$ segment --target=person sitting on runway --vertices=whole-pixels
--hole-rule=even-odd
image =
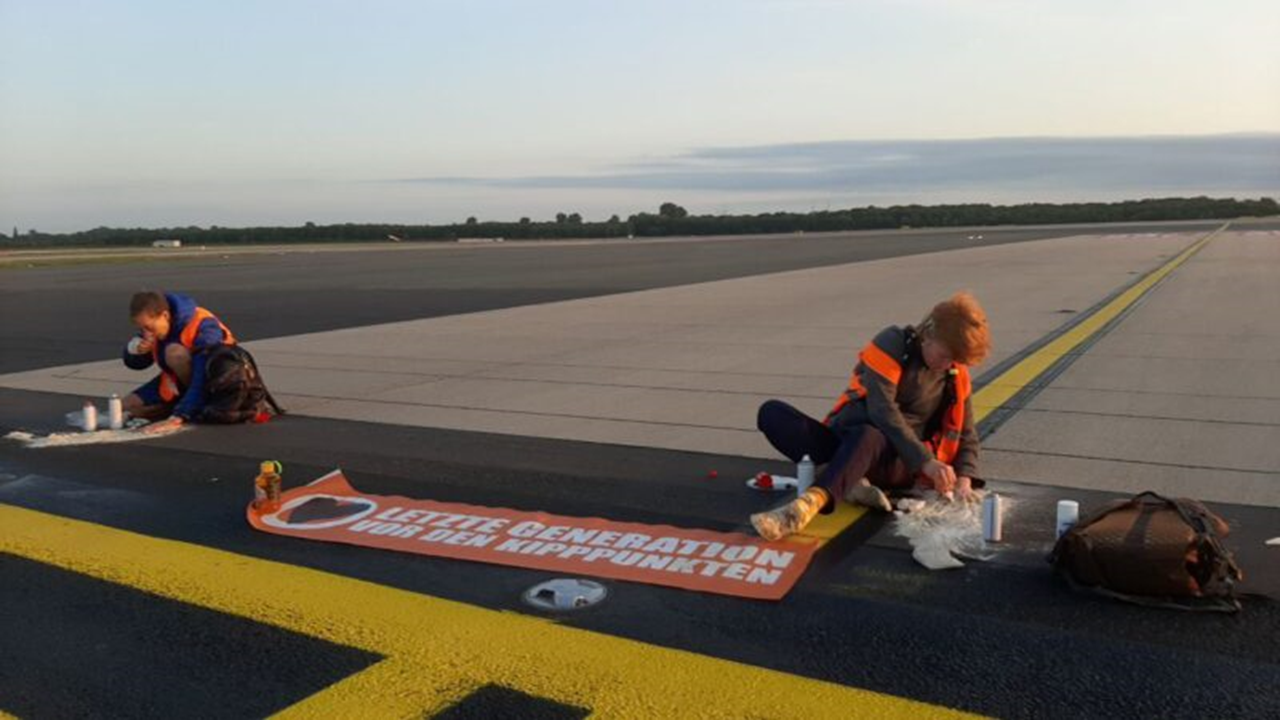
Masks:
[[[147,432],[160,432],[180,426],[196,417],[204,405],[205,357],[208,351],[222,345],[233,345],[237,342],[230,330],[212,313],[196,304],[192,298],[180,294],[146,291],[133,294],[130,305],[130,318],[140,332],[126,345],[123,358],[125,365],[134,370],[144,370],[155,364],[161,372],[157,377],[138,388],[123,401],[124,411],[131,417],[150,419],[169,418],[146,428]]]
[[[807,454],[816,465],[825,465],[811,488],[785,506],[750,516],[751,523],[761,536],[773,541],[802,530],[818,513],[831,513],[838,498],[886,511],[893,509],[884,491],[909,490],[917,480],[947,498],[973,499],[979,447],[973,416],[969,367],[985,360],[991,347],[986,315],[973,295],[962,292],[936,305],[918,326],[890,327],[881,331],[861,352],[846,389],[822,423],[779,400],[768,400],[758,409],[758,427],[776,449],[795,463]]]

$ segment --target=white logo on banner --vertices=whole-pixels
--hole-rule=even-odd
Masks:
[[[276,513],[261,516],[261,520],[264,524],[281,529],[304,530],[330,528],[352,523],[369,515],[378,509],[378,504],[374,501],[360,496],[344,496],[324,494],[309,494],[288,500]],[[363,505],[361,510],[341,517],[326,519],[291,521],[291,510],[318,499],[329,499],[335,501],[340,506],[350,504]]]

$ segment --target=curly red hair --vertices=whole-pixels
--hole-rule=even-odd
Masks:
[[[921,332],[926,337],[931,337],[943,343],[950,350],[955,362],[966,365],[977,365],[984,361],[990,352],[991,342],[986,314],[974,296],[965,290],[957,293],[947,300],[937,304],[921,323]]]

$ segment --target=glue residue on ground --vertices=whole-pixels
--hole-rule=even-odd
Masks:
[[[897,535],[908,539],[913,549],[913,558],[926,567],[933,570],[964,567],[962,559],[987,560],[993,555],[983,539],[980,502],[947,502],[931,494],[926,500],[899,500],[895,514],[894,530]],[[1005,497],[1005,512],[1010,508]]]
[[[45,436],[39,436],[28,432],[14,431],[4,435],[5,439],[23,443],[25,447],[35,449],[54,447],[63,447],[131,442],[166,437],[190,429],[185,424],[166,431],[148,434],[133,430],[124,429],[118,430],[103,430],[92,432],[55,433]]]

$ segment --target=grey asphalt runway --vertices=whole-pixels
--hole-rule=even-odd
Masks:
[[[888,539],[865,541],[878,527],[860,524],[816,561],[798,588],[779,605],[615,582],[611,598],[599,608],[564,620],[570,625],[999,717],[1200,716],[1211,707],[1230,717],[1266,717],[1275,704],[1278,655],[1271,639],[1280,629],[1280,613],[1273,604],[1252,606],[1243,618],[1155,612],[1070,593],[1036,558],[982,566],[967,574],[923,574],[903,548]],[[547,573],[295,541],[256,534],[243,522],[243,506],[255,464],[262,457],[287,457],[290,478],[315,478],[339,464],[366,491],[643,522],[741,530],[743,518],[773,501],[741,493],[738,480],[761,465],[738,458],[307,419],[286,420],[265,426],[220,428],[148,444],[0,455],[0,472],[20,480],[0,486],[0,502],[317,569],[488,607],[525,613],[518,596]],[[0,674],[0,698],[21,698],[22,704],[1,705],[23,717],[57,716],[107,708],[137,708],[131,696],[116,698],[99,678],[107,669],[94,654],[70,654],[49,672],[83,692],[69,696],[42,694],[26,673]],[[40,607],[43,623],[5,623],[0,633],[8,667],[31,663],[24,655],[40,652],[51,622],[63,627],[115,619],[118,597],[88,593],[56,572],[44,572],[44,598],[65,598]],[[119,630],[113,649],[122,654],[165,652],[141,631],[163,626],[168,652],[187,658],[156,691],[171,704],[203,686],[205,674],[222,674],[224,662],[191,660],[187,649],[209,630],[183,614],[147,608],[132,616],[134,631]],[[300,679],[294,696],[275,690],[282,707],[301,697],[314,679],[328,677],[344,655],[328,651],[293,654],[288,666]],[[60,396],[3,391],[2,426],[16,425],[20,413],[54,414],[66,404]],[[249,656],[276,641],[264,633],[244,640]],[[6,617],[33,609],[29,600],[6,606]],[[702,472],[716,467],[727,481],[711,483]],[[645,480],[663,476],[665,491],[656,493]],[[1217,508],[1236,521],[1248,508]]]
[[[0,553],[0,604],[8,618],[0,635],[0,685],[4,707],[22,717],[184,717],[198,707],[200,716],[229,718],[263,716],[309,690],[315,691],[369,665],[376,657],[230,616],[150,596],[143,593]],[[165,688],[177,678],[182,692],[170,692]],[[202,682],[182,681],[202,677]]]
[[[221,256],[213,249],[208,260],[70,265],[64,267],[0,268],[0,373],[115,356],[128,333],[127,296],[138,289],[181,289],[213,308],[246,340],[470,312],[960,248],[1087,234],[1097,226],[1055,226],[1044,228],[894,231],[751,237],[726,241],[608,241],[590,244],[538,246],[532,242],[477,246],[449,245],[367,252],[296,251]],[[1215,227],[1215,221],[1122,226],[1123,233],[1182,232]],[[981,233],[981,241],[967,239]]]
[[[1271,717],[1280,702],[1280,608],[1261,600],[1236,617],[1156,612],[1071,593],[1031,554],[950,574],[924,574],[872,518],[824,549],[794,592],[778,604],[615,582],[608,602],[560,621],[568,625],[987,715],[1003,717]],[[242,519],[257,461],[282,458],[291,482],[310,480],[340,465],[360,488],[371,492],[632,521],[732,530],[774,500],[741,492],[740,479],[760,469],[788,470],[784,464],[718,455],[288,416],[263,426],[214,427],[149,443],[31,452],[0,442],[0,502],[138,532],[325,571],[485,607],[527,613],[519,594],[547,573],[305,542],[254,533]],[[0,372],[112,357],[128,332],[123,310],[129,292],[142,285],[186,290],[220,312],[241,336],[255,339],[964,247],[970,232],[922,232],[905,236],[891,233],[693,243],[437,249],[419,252],[297,254],[235,257],[216,262],[111,264],[0,271]],[[0,708],[22,717],[113,716],[251,717],[280,709],[372,661],[367,654],[200,611],[0,554]],[[68,408],[66,395],[0,389],[0,429],[52,431]],[[496,716],[513,707],[551,717],[580,717],[587,709],[559,705],[494,686],[476,692],[454,716]],[[1222,505],[1216,507],[1254,537],[1275,515],[1269,509]],[[986,244],[1080,234],[1079,228],[982,232]],[[103,681],[134,666],[163,677],[140,702],[138,685]],[[217,699],[254,683],[265,676],[264,692],[220,705]],[[1169,230],[1124,226],[1124,233]]]

